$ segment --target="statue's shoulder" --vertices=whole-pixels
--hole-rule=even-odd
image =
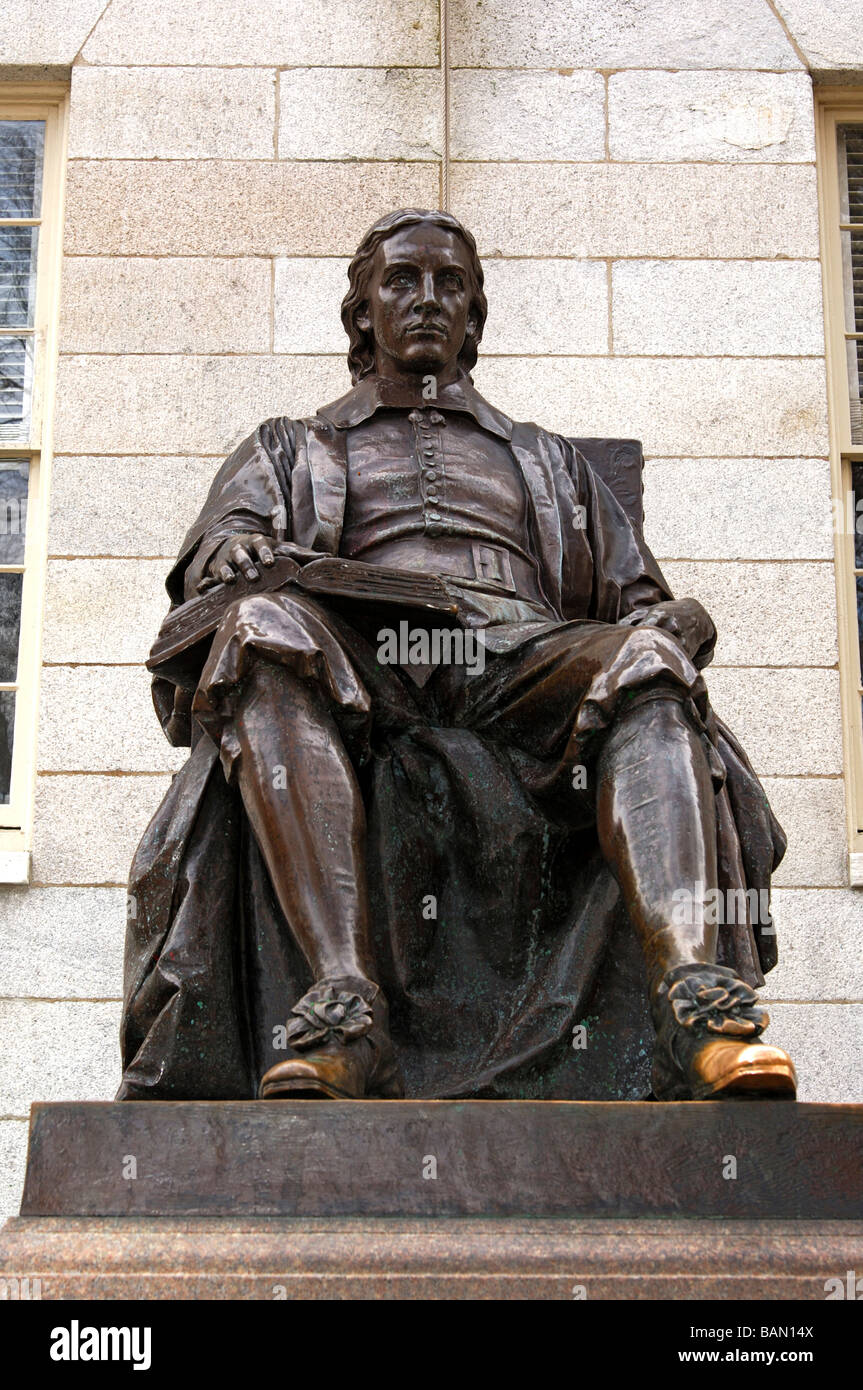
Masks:
[[[559,433],[548,429],[532,421],[512,421],[512,442],[522,449],[549,459],[552,463],[571,471],[582,457],[571,440]]]

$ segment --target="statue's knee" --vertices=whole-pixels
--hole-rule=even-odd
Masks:
[[[248,706],[264,703],[273,705],[280,713],[301,702],[306,704],[308,694],[312,688],[307,680],[276,660],[269,659],[264,655],[257,653],[243,681],[239,704]]]
[[[681,656],[685,654],[679,642],[673,636],[659,628],[633,628],[627,632],[625,644],[625,653],[634,661],[658,657],[664,665],[670,665],[676,669],[680,666]]]

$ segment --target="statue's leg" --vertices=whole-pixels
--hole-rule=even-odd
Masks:
[[[281,666],[258,659],[247,680],[234,717],[234,728],[241,752],[236,774],[243,802],[285,918],[316,979],[328,977],[373,978],[369,945],[369,916],[362,845],[365,832],[365,811],[356,776],[333,718],[317,690]]]
[[[757,1006],[755,995],[732,971],[715,964],[717,933],[709,891],[717,886],[715,809],[711,772],[700,736],[687,717],[680,692],[659,685],[642,691],[615,720],[597,762],[597,823],[600,846],[619,883],[627,910],[644,949],[652,1010],[658,1035],[654,1067],[654,1091],[661,1099],[702,1098],[748,1094],[795,1095],[794,1067],[784,1051],[751,1041],[766,1027],[767,1017]],[[681,912],[681,888],[688,894]]]
[[[717,927],[695,894],[696,884],[717,885],[714,792],[710,770],[700,737],[686,716],[676,692],[659,688],[643,692],[617,720],[608,734],[597,764],[597,826],[601,850],[617,876],[631,920],[643,947],[651,989],[668,970],[684,964],[716,962]],[[693,889],[692,909],[680,924],[680,888]]]
[[[317,981],[298,1006],[288,1028],[288,1041],[300,1054],[271,1067],[262,1080],[260,1094],[265,1098],[395,1096],[402,1090],[387,1030],[386,1002],[373,978],[364,855],[365,811],[357,778],[332,715],[321,692],[280,665],[259,659],[246,678],[232,721],[239,749],[237,778],[244,805],[285,918]]]

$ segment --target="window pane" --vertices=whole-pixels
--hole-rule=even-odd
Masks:
[[[32,327],[34,321],[36,273],[36,253],[39,228],[34,227],[0,227],[0,327]]]
[[[850,333],[863,333],[863,232],[852,232],[846,231],[841,233],[842,247],[842,262],[845,315],[845,330]]]
[[[28,218],[41,216],[42,174],[45,123],[41,121],[0,121],[0,218]]]
[[[10,796],[15,706],[16,693],[9,691],[0,691],[0,804],[9,804]]]
[[[29,428],[32,392],[33,338],[0,337],[0,440],[26,441],[29,436]]]
[[[18,653],[20,630],[20,618],[23,578],[21,574],[1,573],[0,578],[0,682],[7,683],[14,682],[17,677]]]
[[[840,221],[845,222],[863,222],[863,125],[846,125],[838,127],[840,183]]]
[[[856,582],[857,614],[858,624],[858,637],[861,649],[861,671],[863,671],[863,577],[857,577]]]
[[[853,464],[851,470],[852,510],[854,521],[854,568],[863,570],[863,464]]]
[[[863,384],[863,339],[846,339],[846,357],[849,391],[849,404],[851,435],[851,443],[863,443],[863,397],[861,397],[861,384]]]
[[[26,525],[29,481],[29,463],[25,460],[0,461],[0,564],[23,564],[25,553]]]

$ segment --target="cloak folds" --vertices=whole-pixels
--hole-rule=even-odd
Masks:
[[[394,1042],[411,1097],[637,1099],[649,1093],[653,1041],[641,953],[591,825],[572,829],[530,794],[507,749],[467,728],[441,727],[412,713],[375,738],[359,770],[367,812],[367,858],[378,976],[389,1000]],[[312,979],[282,917],[235,785],[226,780],[217,743],[188,715],[204,652],[183,683],[154,682],[154,700],[168,738],[194,747],[141,841],[131,870],[122,1033],[124,1075],[118,1099],[238,1099],[254,1097],[261,1074],[284,1054],[273,1050],[274,1034]],[[647,593],[671,596],[658,567],[624,511],[572,443],[531,426],[507,423],[530,503],[532,538],[546,596],[560,622],[617,622]],[[173,605],[189,596],[222,538],[239,530],[285,531],[289,539],[324,553],[337,554],[345,503],[344,431],[323,412],[310,421],[266,421],[225,463],[167,581]],[[741,747],[709,708],[702,684],[697,710],[710,749],[716,788],[720,889],[766,892],[786,842]],[[762,911],[758,920],[720,926],[720,960],[756,986],[777,959],[770,918]],[[417,900],[416,883],[433,885],[434,904]]]

